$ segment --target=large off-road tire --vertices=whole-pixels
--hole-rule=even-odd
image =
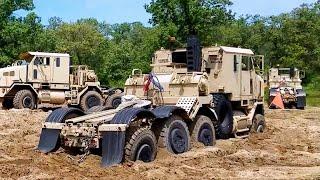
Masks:
[[[206,116],[200,115],[198,116],[196,116],[195,120],[190,129],[191,129],[191,133],[192,139],[193,141],[202,143],[206,146],[213,146],[216,144],[215,129],[213,124],[210,118]]]
[[[13,104],[13,99],[7,99],[5,98],[2,103],[2,108],[5,109],[10,109],[14,107]]]
[[[215,107],[215,111],[218,117],[218,119],[216,127],[216,133],[219,139],[225,139],[229,138],[232,133],[233,129],[233,117],[232,106],[230,102],[224,95],[220,94],[214,94],[213,96],[213,100]]]
[[[150,162],[154,161],[155,158],[157,153],[157,143],[156,138],[154,134],[150,129],[146,128],[139,128],[127,136],[127,138],[125,148],[125,153],[124,160],[127,161],[137,161],[139,160],[145,162]]]
[[[90,114],[98,112],[102,112],[103,111],[111,109],[105,106],[95,106],[89,109],[89,110],[84,113],[89,114]]]
[[[263,133],[266,127],[266,124],[264,116],[260,114],[256,114],[254,117],[253,122],[251,129],[251,132],[254,133]]]
[[[26,108],[31,109],[35,109],[36,101],[35,95],[29,90],[21,90],[17,92],[13,100],[13,105],[15,109],[22,109]]]
[[[180,116],[173,115],[165,122],[161,129],[161,131],[160,136],[158,141],[158,145],[163,148],[166,148],[170,153],[179,154],[189,151],[190,147],[190,134],[187,125]]]
[[[83,111],[87,111],[91,108],[95,106],[102,106],[103,104],[103,99],[101,95],[101,94],[96,91],[89,91],[81,98],[80,102],[80,106]]]
[[[110,108],[115,109],[120,105],[122,101],[121,98],[123,95],[124,94],[114,94],[110,96],[109,96],[106,101],[105,106]]]

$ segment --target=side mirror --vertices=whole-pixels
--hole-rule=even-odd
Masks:
[[[299,77],[302,79],[305,78],[305,71],[300,71],[299,73]]]

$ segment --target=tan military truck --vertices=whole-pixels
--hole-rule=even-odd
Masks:
[[[284,105],[286,108],[290,108],[295,107],[298,109],[304,109],[306,105],[306,94],[301,84],[302,80],[305,76],[305,75],[304,71],[301,71],[296,68],[271,68],[269,71],[269,75],[268,79],[269,85],[269,102],[270,108],[275,108],[275,107],[272,103],[275,97],[279,94],[280,94]]]
[[[85,111],[94,106],[103,105],[105,101],[105,99],[115,93],[101,87],[97,77],[93,70],[89,70],[87,66],[81,65],[72,67],[69,54],[48,53],[36,52],[28,52],[21,55],[22,60],[18,60],[11,66],[0,69],[0,100],[4,108],[14,108],[18,109],[27,108],[33,109],[40,105],[59,105],[57,106],[66,105],[78,107]],[[113,96],[114,104],[121,104],[121,97],[116,98]]]
[[[132,75],[126,80],[123,102],[117,109],[104,111],[86,115],[81,110],[63,108],[52,112],[43,125],[38,147],[41,152],[47,153],[57,150],[60,146],[70,149],[80,149],[86,155],[95,149],[100,149],[102,153],[102,166],[110,166],[125,161],[133,161],[140,160],[144,162],[149,162],[155,159],[158,147],[166,148],[169,152],[177,154],[187,152],[191,147],[191,140],[200,142],[207,146],[215,145],[216,137],[225,139],[230,137],[243,138],[248,137],[250,132],[263,132],[265,125],[263,104],[264,82],[260,74],[263,68],[263,56],[255,56],[251,50],[247,49],[227,47],[211,47],[201,48],[198,39],[193,37],[188,40],[188,47],[183,49],[169,50],[162,49],[156,52],[151,65],[153,71],[149,74],[144,74],[139,70],[133,70]]]

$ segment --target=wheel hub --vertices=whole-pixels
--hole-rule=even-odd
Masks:
[[[212,144],[213,138],[213,134],[212,130],[204,125],[201,129],[198,137],[198,141],[203,143],[206,146],[214,145]]]
[[[121,99],[117,98],[118,99],[114,99],[112,103],[112,105],[114,108],[118,107],[121,103]]]
[[[31,108],[32,102],[32,98],[28,96],[27,96],[23,98],[23,107],[26,108]]]
[[[263,125],[259,125],[257,128],[257,132],[260,133],[261,133],[265,130],[264,129]]]
[[[184,134],[182,130],[178,129],[173,129],[175,130],[172,130],[170,139],[170,143],[173,150],[177,153],[181,153],[185,152],[186,142],[186,140],[183,135]]]
[[[98,99],[94,96],[92,96],[88,98],[87,103],[87,104],[89,108],[100,105],[98,102]]]
[[[151,158],[152,154],[152,150],[151,146],[147,144],[143,144],[139,149],[136,155],[136,160],[139,160],[145,162],[151,162],[152,156]]]

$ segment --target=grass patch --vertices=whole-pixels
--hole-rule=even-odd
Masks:
[[[307,105],[309,106],[320,107],[320,90],[313,89],[308,87],[304,88],[306,89],[307,95]]]
[[[319,76],[312,78],[312,79],[310,83],[306,85],[304,89],[306,90],[307,96],[307,105],[310,106],[320,107],[320,76]]]

